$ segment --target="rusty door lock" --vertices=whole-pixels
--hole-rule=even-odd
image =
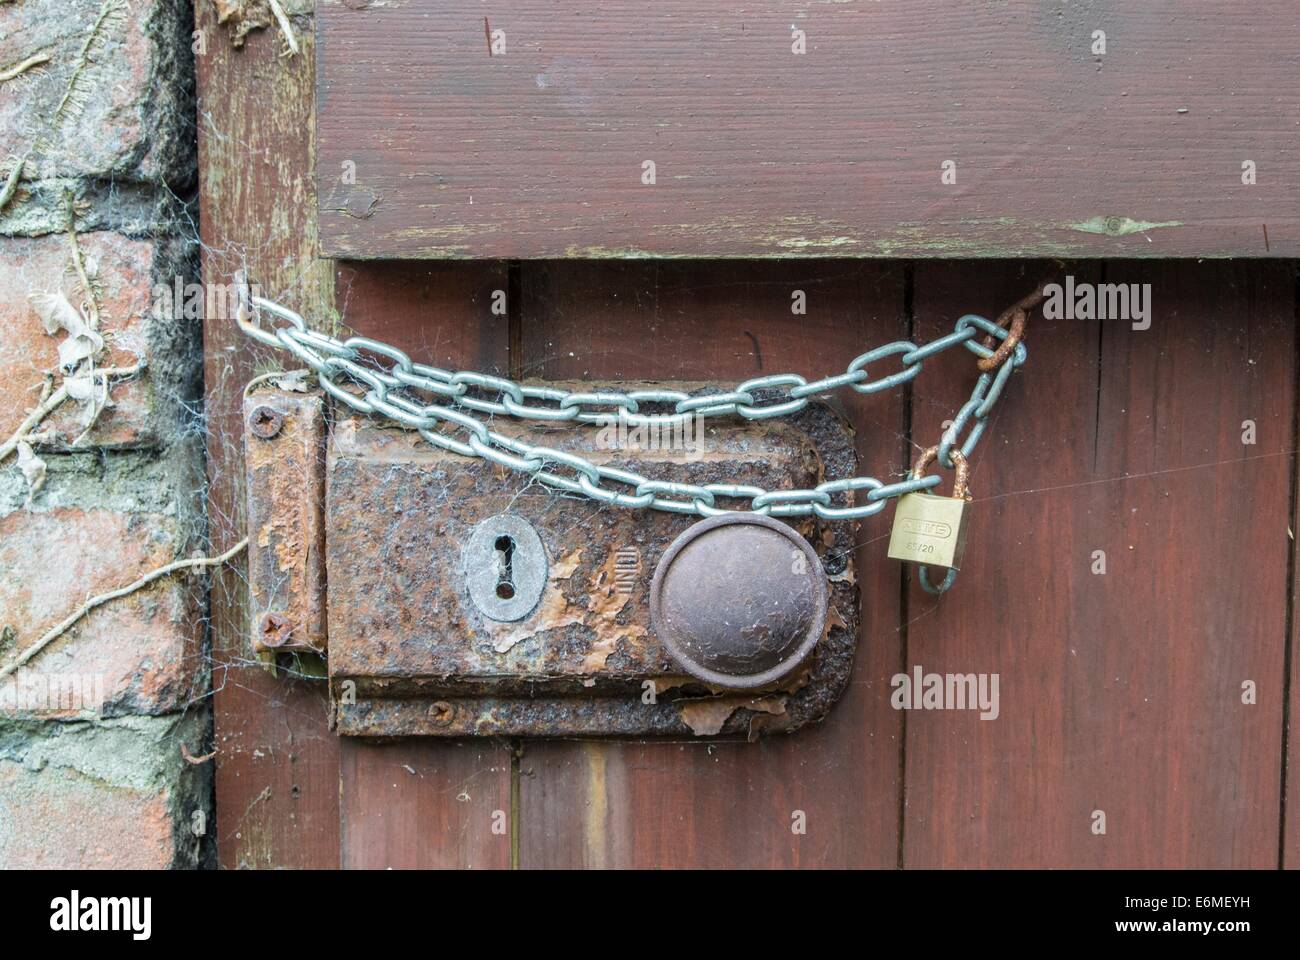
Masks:
[[[808,517],[788,523],[755,514],[723,514],[702,522],[659,511],[627,510],[562,495],[488,463],[432,448],[415,434],[334,406],[328,431],[323,396],[264,387],[245,399],[253,649],[265,658],[326,653],[336,729],[344,735],[547,736],[749,735],[794,729],[822,718],[849,681],[858,616],[852,528]],[[499,424],[499,432],[528,431],[550,446],[601,463],[634,463],[638,470],[695,484],[735,482],[773,488],[812,487],[828,476],[853,476],[856,463],[851,431],[827,406],[816,401],[791,419],[741,423],[711,420],[696,449],[607,447],[594,432],[565,424]]]

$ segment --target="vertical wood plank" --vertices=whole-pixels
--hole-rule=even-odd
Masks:
[[[511,862],[511,751],[507,742],[491,739],[456,741],[416,738],[386,745],[347,737],[341,740],[340,790],[342,825],[342,864],[349,868],[509,867]],[[508,268],[500,262],[448,262],[427,264],[343,264],[338,271],[337,300],[347,327],[405,350],[415,361],[455,369],[472,369],[504,375],[508,372],[508,326],[506,318],[491,316],[492,291],[508,289]]]
[[[491,742],[473,745],[407,743],[394,748],[341,740],[327,728],[328,702],[323,683],[267,674],[251,662],[246,647],[246,587],[241,572],[219,578],[213,594],[219,855],[223,867],[279,867],[509,865],[511,836],[492,833],[494,810],[510,811],[509,748]],[[228,283],[239,268],[270,297],[282,300],[325,328],[339,325],[405,346],[417,360],[479,368],[505,362],[505,321],[490,318],[487,307],[492,289],[505,287],[505,268],[499,264],[447,264],[394,270],[379,264],[338,272],[336,313],[334,264],[317,260],[312,163],[314,45],[312,31],[300,31],[301,56],[281,59],[274,33],[251,32],[241,50],[230,47],[209,6],[202,5],[197,25],[208,32],[210,53],[199,59],[204,270],[207,283]],[[254,371],[294,365],[281,354],[252,345],[228,319],[213,319],[205,327],[211,509],[214,544],[221,548],[243,536],[239,401],[243,385]]]
[[[314,185],[314,44],[312,31],[299,31],[300,56],[282,59],[275,32],[250,32],[242,48],[233,48],[227,27],[217,25],[213,4],[196,3],[196,26],[206,36],[207,54],[197,56],[202,272],[206,284],[228,284],[241,268],[263,292],[312,317],[330,316],[332,301],[333,265],[316,260],[316,205]],[[218,852],[221,867],[329,868],[339,865],[338,744],[327,725],[328,705],[323,682],[267,675],[252,659],[247,642],[247,590],[242,564],[214,575],[211,599]],[[210,532],[214,550],[224,550],[244,536],[241,393],[256,368],[279,369],[285,361],[271,350],[254,347],[228,317],[210,317],[204,329]]]
[[[858,573],[862,596],[862,631],[851,685],[822,726],[758,742],[526,742],[520,765],[520,865],[527,867],[895,866],[897,859],[899,717],[888,707],[888,688],[879,681],[898,668],[898,568],[883,558],[884,527],[876,517],[862,525]],[[841,371],[865,345],[898,338],[904,334],[902,269],[863,263],[634,263],[524,264],[524,373],[547,378],[692,379],[734,381],[762,373],[801,372],[811,378]],[[892,477],[904,469],[902,392],[865,397],[839,396],[857,429],[862,471]],[[807,316],[792,315],[791,296],[799,288],[808,296]],[[791,830],[796,810],[806,816],[806,835]]]
[[[372,743],[344,737],[341,748],[342,864],[345,868],[382,869],[508,868],[511,863],[511,759],[509,746],[497,740],[435,741],[410,739],[394,743]]]
[[[1104,267],[1106,282],[1151,283],[1152,328],[1136,331],[1125,321],[1034,320],[1028,366],[1015,380],[976,456],[967,560],[954,591],[938,601],[911,587],[908,662],[932,673],[999,673],[1000,715],[987,722],[965,711],[912,711],[907,716],[906,867],[1268,867],[1277,865],[1283,675],[1294,395],[1294,283],[1285,265],[1111,263]],[[917,268],[918,336],[934,336],[964,311],[997,311],[1017,289],[1019,268],[927,264]],[[939,423],[970,384],[920,379],[915,396],[917,437],[938,437]],[[1257,444],[1242,443],[1243,420],[1257,424]],[[1242,682],[1257,685],[1257,703],[1242,704]],[[1096,810],[1105,813],[1105,835],[1093,833]],[[1097,550],[1105,551],[1105,575],[1093,573]],[[1097,271],[1074,269],[1077,279],[1097,280]]]
[[[1300,644],[1297,638],[1300,627],[1300,613],[1296,607],[1296,599],[1300,594],[1300,565],[1297,561],[1296,531],[1300,529],[1300,448],[1300,402],[1294,409],[1295,421],[1292,443],[1293,465],[1296,487],[1293,506],[1297,512],[1292,518],[1291,533],[1291,551],[1292,573],[1290,604],[1291,629],[1287,649],[1287,677],[1288,707],[1285,717],[1284,733],[1286,750],[1283,760],[1284,766],[1282,835],[1279,852],[1280,864],[1285,869],[1300,869],[1300,790],[1295,786],[1300,778],[1300,733],[1295,726],[1300,715],[1300,657],[1296,657]],[[1295,301],[1294,324],[1300,329],[1300,263],[1292,262]],[[1300,375],[1300,348],[1297,352],[1297,374]],[[1295,388],[1300,392],[1300,384]]]

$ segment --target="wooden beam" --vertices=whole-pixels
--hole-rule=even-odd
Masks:
[[[370,4],[325,0],[320,6],[323,57],[319,80],[321,232],[325,255],[354,258],[855,257],[1294,257],[1300,254],[1300,93],[1295,60],[1300,24],[1289,0],[1269,0],[1243,7],[1205,0],[1167,0],[1138,4],[815,3],[795,10],[783,4],[665,0],[653,4],[520,2],[496,5],[460,0]]]
[[[304,36],[300,58],[280,58],[278,36],[265,30],[250,33],[241,49],[232,46],[227,28],[217,24],[214,5],[198,3],[196,27],[206,35],[207,53],[197,57],[202,271],[205,284],[231,284],[241,268],[263,292],[313,316],[332,318],[333,266],[315,257],[315,200],[312,186],[314,42]],[[338,742],[328,727],[328,702],[324,681],[267,674],[251,654],[248,585],[243,571],[215,573],[211,599],[218,852],[220,865],[229,868],[330,868],[339,866]],[[241,402],[244,385],[256,369],[283,369],[287,361],[267,348],[255,348],[228,317],[210,317],[204,324],[205,401],[209,482],[209,520],[214,549],[224,549],[246,535]]]

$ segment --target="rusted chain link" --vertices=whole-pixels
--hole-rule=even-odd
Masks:
[[[1001,342],[991,356],[977,360],[977,368],[984,373],[990,372],[1003,364],[1008,356],[1022,340],[1029,312],[1046,298],[1046,288],[1050,281],[1044,278],[1034,291],[1004,311],[995,321],[998,327],[1008,330],[1008,336]],[[984,348],[992,348],[994,344],[994,337],[986,334],[983,344]]]
[[[860,393],[880,392],[907,383],[919,374],[926,359],[961,344],[985,362],[1003,357],[984,374],[932,453],[942,467],[957,468],[977,445],[989,415],[1012,371],[1026,361],[1026,351],[1014,326],[1009,330],[973,313],[959,319],[953,332],[922,346],[898,340],[856,356],[844,372],[810,382],[796,373],[771,375],[746,380],[731,389],[697,395],[662,389],[587,392],[518,383],[495,375],[466,371],[455,372],[420,364],[396,347],[360,335],[341,340],[309,329],[300,314],[270,300],[245,294],[236,318],[241,329],[255,340],[290,352],[316,374],[322,388],[335,399],[359,412],[379,416],[418,432],[428,443],[467,457],[478,457],[528,475],[555,489],[611,505],[707,516],[737,510],[781,517],[817,516],[829,520],[859,519],[883,510],[888,499],[938,485],[940,476],[914,476],[889,484],[869,476],[832,480],[811,489],[774,491],[738,484],[696,485],[653,479],[499,433],[472,414],[595,424],[674,428],[690,418],[729,415],[755,420],[797,413],[813,396],[847,386]],[[889,357],[898,357],[899,370],[872,378],[867,368]],[[271,314],[287,324],[269,330],[249,319],[253,312]],[[1001,341],[997,349],[975,342],[982,331],[990,343]],[[747,502],[747,506],[723,506],[719,500]],[[653,406],[668,407],[671,412],[646,412]],[[844,496],[845,504],[837,507],[835,497]]]
[[[969,462],[959,450],[952,450],[951,456],[956,466],[952,497],[969,501],[971,497],[969,491]],[[927,466],[938,458],[940,448],[936,445],[925,450],[917,460],[913,467],[912,474],[913,479],[925,478]]]

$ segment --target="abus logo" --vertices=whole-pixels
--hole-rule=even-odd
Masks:
[[[148,940],[151,935],[151,897],[96,897],[81,898],[78,890],[73,890],[69,898],[56,898],[51,901],[52,915],[50,921],[50,930],[66,932],[87,931],[131,931],[135,941]]]
[[[945,522],[914,518],[902,518],[901,523],[901,528],[904,532],[941,539],[950,537],[952,530],[951,526]]]

